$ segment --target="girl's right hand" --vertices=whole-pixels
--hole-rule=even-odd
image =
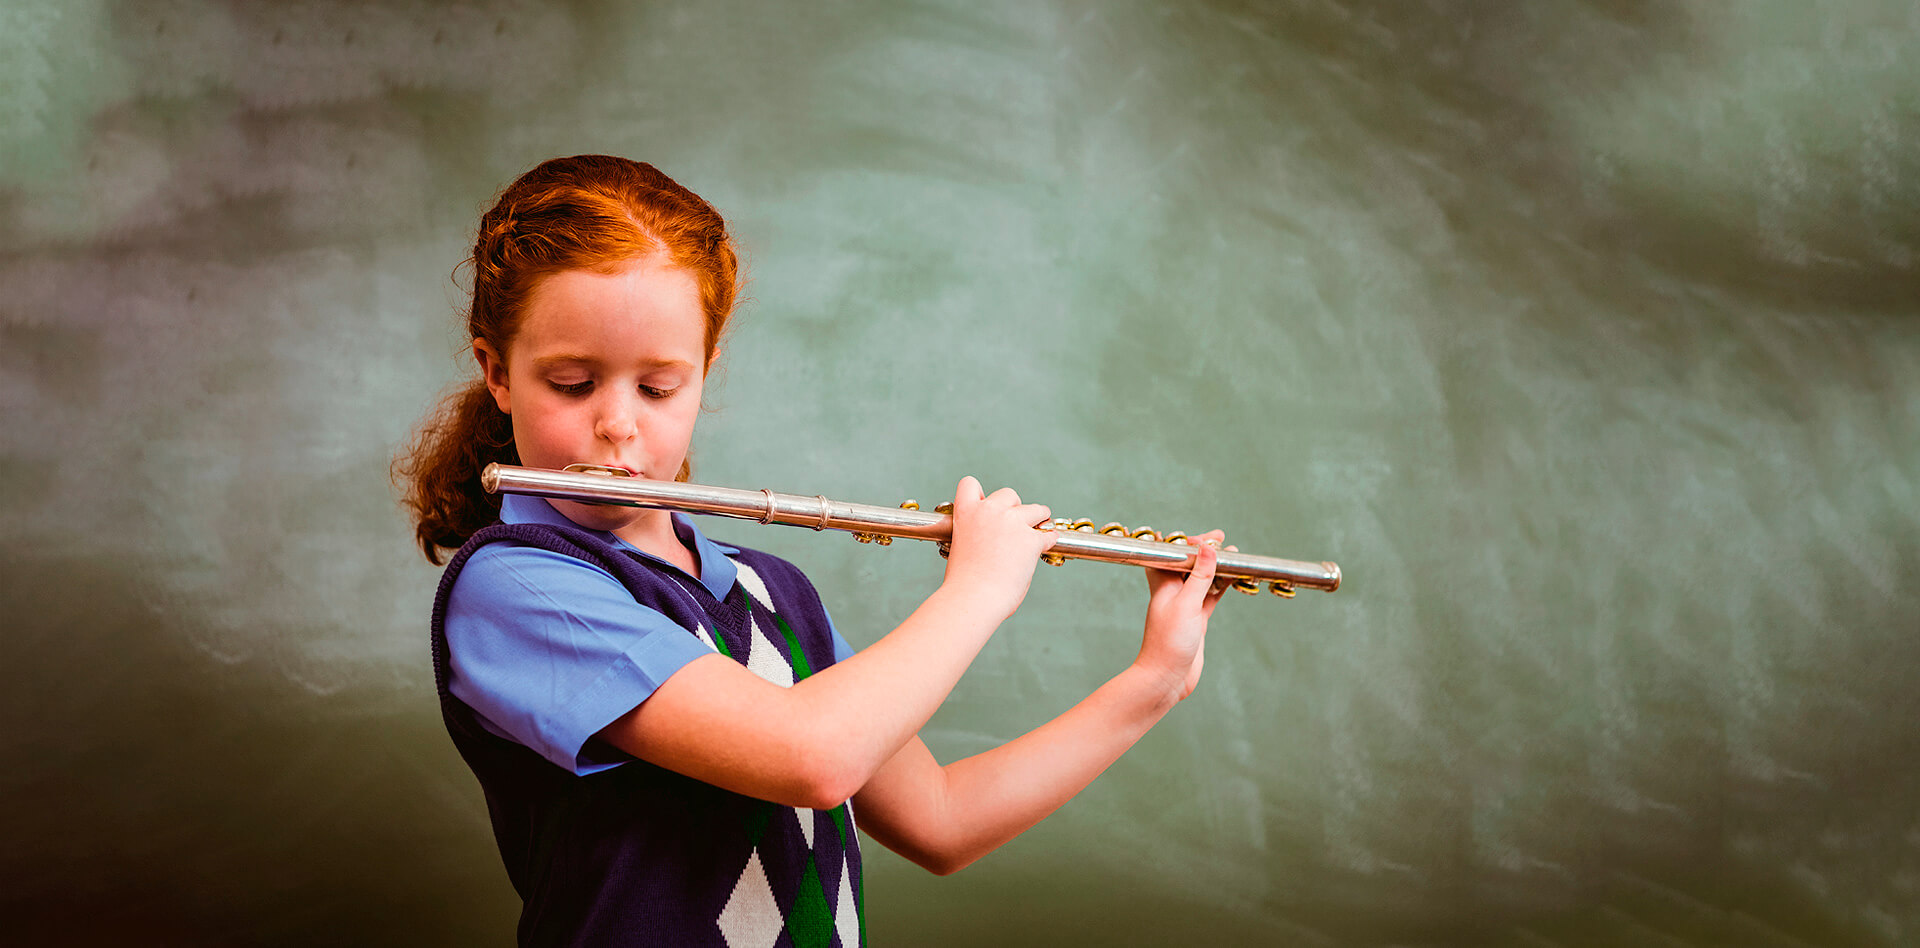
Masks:
[[[1204,663],[1204,645],[1208,622],[1229,582],[1216,580],[1218,551],[1225,538],[1222,531],[1215,530],[1189,538],[1189,542],[1200,547],[1190,574],[1148,568],[1146,572],[1150,593],[1141,652],[1135,663],[1167,684],[1169,698],[1175,703],[1188,697],[1197,685]],[[1238,548],[1225,546],[1229,552]]]
[[[1050,521],[1051,511],[1043,504],[1023,504],[1011,488],[1002,488],[987,496],[976,478],[968,476],[959,481],[954,500],[953,529],[943,588],[955,589],[998,611],[1003,619],[1013,613],[1024,599],[1041,553],[1052,547],[1058,537],[1054,532],[1033,529]]]

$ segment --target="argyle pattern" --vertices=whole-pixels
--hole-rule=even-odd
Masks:
[[[730,948],[768,948],[791,945],[795,948],[850,948],[864,944],[864,912],[858,882],[858,856],[850,803],[823,811],[766,804],[749,818],[748,837],[754,847],[716,923]],[[774,684],[787,688],[814,673],[794,630],[774,607],[772,591],[751,566],[736,558],[737,584],[747,591],[750,619],[744,648],[723,638],[708,639],[709,644]],[[788,821],[803,836],[806,854],[794,886],[783,899],[777,894],[759,847],[769,828],[784,829]],[[821,825],[830,824],[830,835]]]
[[[445,607],[454,579],[472,552],[487,542],[512,542],[559,552],[608,569],[644,606],[655,609],[714,649],[774,684],[789,687],[834,662],[830,629],[815,591],[798,569],[777,557],[744,548],[733,555],[738,580],[724,600],[715,600],[700,583],[606,543],[589,531],[536,524],[495,525],[479,533],[451,560],[435,605],[433,635],[436,681],[449,733],[483,787],[507,872],[525,902],[519,930],[520,944],[723,945],[733,948],[854,948],[865,943],[864,896],[854,813],[848,803],[824,811],[789,807],[732,793],[638,760],[582,778],[566,772],[522,745],[490,733],[446,687]]]

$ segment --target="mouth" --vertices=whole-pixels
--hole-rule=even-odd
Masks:
[[[569,472],[590,474],[602,476],[623,477],[641,477],[638,472],[624,466],[587,463],[575,463],[567,466],[563,469]]]

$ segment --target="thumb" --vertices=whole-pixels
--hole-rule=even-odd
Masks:
[[[1181,607],[1197,610],[1206,598],[1217,573],[1218,555],[1212,545],[1202,544],[1198,548],[1194,567],[1182,584],[1178,598]]]

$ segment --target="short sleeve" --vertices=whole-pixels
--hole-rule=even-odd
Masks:
[[[481,716],[484,722],[570,772],[583,775],[605,770],[631,759],[589,738],[648,698],[668,677],[694,659],[713,652],[712,647],[659,612],[639,604],[614,576],[597,566],[566,555],[530,547],[495,542],[472,554],[450,592],[445,623],[450,659],[449,690]]]
[[[823,616],[825,616],[833,647],[833,659],[836,664],[854,655],[855,651],[841,635],[834,624],[823,603],[821,609]]]

